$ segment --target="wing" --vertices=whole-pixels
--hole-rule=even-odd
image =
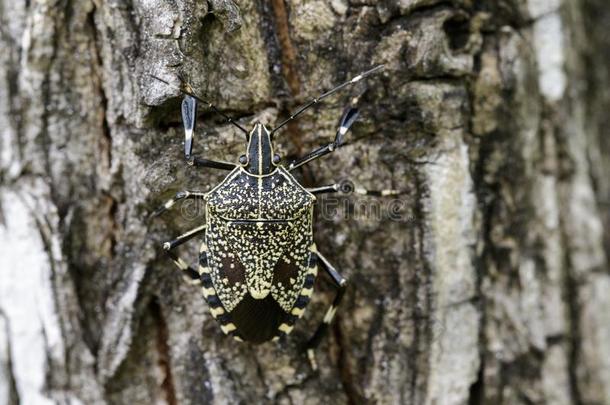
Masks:
[[[283,255],[275,265],[271,290],[271,294],[285,312],[289,313],[293,306],[303,287],[310,263],[310,250],[313,243],[311,229],[311,214],[309,213],[301,216],[295,223],[291,231],[291,243],[290,248],[285,250]]]
[[[217,317],[225,334],[229,328],[232,334],[244,340],[256,343],[260,343],[290,332],[294,323],[302,314],[311,294],[317,270],[311,253],[312,241],[312,208],[294,221],[278,223],[246,223],[228,220],[214,215],[208,217],[206,268],[209,280],[208,295],[215,296],[217,301],[208,299],[208,303],[222,305],[222,316]]]

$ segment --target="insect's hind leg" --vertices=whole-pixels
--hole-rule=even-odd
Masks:
[[[317,370],[317,364],[314,350],[319,344],[327,332],[330,324],[345,293],[347,284],[347,279],[343,277],[325,257],[316,250],[313,252],[316,257],[318,262],[324,269],[331,278],[335,287],[337,288],[337,293],[331,305],[327,311],[321,323],[314,334],[307,343],[306,347],[307,351],[307,355],[313,369]]]
[[[206,230],[206,224],[189,231],[175,239],[164,243],[163,246],[166,252],[172,259],[175,264],[183,273],[187,282],[194,285],[201,285],[202,293],[208,304],[212,317],[220,322],[222,333],[232,336],[237,340],[241,341],[241,337],[236,332],[236,328],[229,317],[226,313],[218,296],[212,281],[209,268],[206,242],[202,243],[199,255],[199,264],[198,271],[189,266],[186,262],[175,254],[172,250],[197,236]]]
[[[197,285],[201,283],[199,272],[191,267],[182,259],[172,251],[172,250],[197,236],[206,230],[206,225],[202,225],[187,232],[179,236],[175,239],[168,241],[163,244],[163,247],[167,254],[172,260],[177,267],[181,270],[187,282]]]

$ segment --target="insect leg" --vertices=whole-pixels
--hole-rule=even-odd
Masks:
[[[359,187],[355,187],[351,181],[348,180],[338,183],[312,188],[307,188],[307,191],[313,194],[340,193],[347,194],[355,193],[356,194],[382,197],[395,196],[400,195],[405,193],[405,191],[392,189],[370,190]]]
[[[343,297],[346,290],[347,281],[322,254],[316,250],[314,253],[318,259],[320,264],[331,278],[334,284],[337,289],[337,293],[331,305],[327,311],[322,322],[318,327],[316,331],[307,344],[307,354],[313,369],[317,369],[317,363],[315,359],[315,354],[314,350],[319,344],[321,340],[327,332],[329,326]]]
[[[172,250],[190,240],[205,231],[207,225],[202,225],[187,232],[170,241],[164,243],[163,248],[175,264],[182,272],[188,282],[194,284],[200,284],[200,273],[191,267],[182,259],[175,254]]]
[[[313,188],[306,188],[307,191],[315,195],[315,194],[319,194],[336,193],[340,191],[339,186],[340,188],[340,183],[334,183],[336,184],[332,184]]]
[[[324,146],[318,148],[306,155],[290,163],[287,169],[290,171],[310,162],[333,152],[342,146],[344,137],[352,125],[356,120],[358,116],[358,109],[349,105],[345,110],[339,122],[339,126],[334,141]]]
[[[178,202],[178,201],[188,199],[201,198],[205,197],[206,193],[184,190],[186,191],[180,191],[176,193],[175,197],[169,200],[156,210],[150,215],[149,219],[156,217],[162,214],[168,210]]]

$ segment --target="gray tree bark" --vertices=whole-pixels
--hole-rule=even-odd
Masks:
[[[0,268],[0,404],[223,404],[227,403],[530,404],[610,404],[610,192],[609,91],[610,11],[605,0],[266,0],[147,0],[1,0],[0,5]],[[150,78],[151,73],[176,82],[179,75],[231,116],[274,123],[310,97],[377,63],[385,63],[386,71],[303,116],[277,138],[282,157],[296,157],[332,138],[337,119],[348,97],[363,90],[362,115],[345,148],[298,173],[306,185],[323,184],[347,178],[366,188],[392,187],[407,190],[399,205],[401,217],[351,215],[371,200],[350,196],[337,216],[319,215],[315,226],[317,244],[350,279],[350,287],[330,334],[319,349],[320,375],[313,374],[299,348],[320,320],[334,292],[321,280],[305,317],[286,342],[252,346],[225,338],[210,315],[198,289],[186,284],[161,251],[160,243],[198,224],[178,208],[154,223],[145,219],[156,206],[181,188],[207,190],[222,179],[223,172],[187,168],[182,158],[178,92]],[[242,135],[207,111],[201,111],[195,149],[208,158],[235,161],[245,148]],[[195,242],[181,253],[195,260],[198,248]]]

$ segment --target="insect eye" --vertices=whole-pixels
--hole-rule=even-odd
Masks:
[[[246,155],[241,155],[239,159],[239,163],[244,166],[248,163],[248,160]]]
[[[281,158],[278,154],[274,154],[273,158],[273,162],[274,164],[278,164],[280,162]]]

